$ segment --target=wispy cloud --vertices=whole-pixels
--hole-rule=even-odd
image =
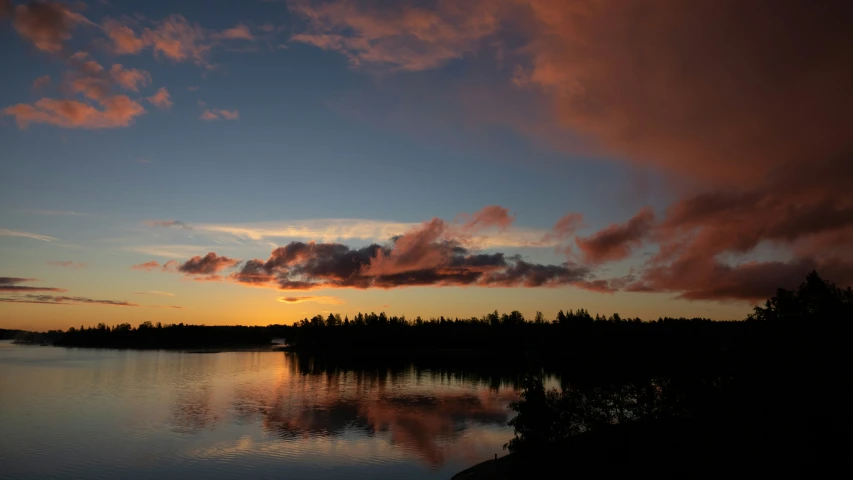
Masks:
[[[275,239],[300,239],[325,242],[346,240],[386,241],[415,227],[420,224],[366,219],[313,219],[293,221],[225,224],[193,224],[194,230],[199,233],[230,234],[242,239],[259,241]],[[505,247],[548,247],[556,244],[556,239],[546,238],[547,230],[514,227],[492,232],[487,235],[474,235],[469,238],[471,242],[482,248]]]
[[[229,120],[235,120],[239,119],[239,113],[237,110],[211,109],[207,109],[200,115],[200,119],[209,121],[222,119]]]
[[[132,292],[132,294],[137,295],[147,295],[164,296],[171,297],[176,295],[173,293],[162,291],[146,291],[144,292]]]
[[[40,209],[23,209],[22,212],[37,215],[44,215],[67,216],[94,216],[94,214],[89,213],[85,213],[67,210]]]
[[[13,303],[48,304],[55,305],[83,305],[90,304],[116,306],[139,307],[140,305],[124,301],[91,299],[86,297],[77,297],[31,294],[24,294],[11,297],[0,297],[0,302]]]
[[[21,237],[35,239],[43,241],[50,241],[57,240],[57,238],[45,235],[27,232],[19,231],[12,230],[3,228],[4,229],[0,229],[0,236],[6,236]]]
[[[37,279],[32,278],[10,277],[0,277],[0,292],[35,292],[40,291],[63,292],[67,291],[64,289],[52,287],[40,287],[20,285],[22,283],[27,283],[37,281]]]
[[[209,250],[211,246],[205,246],[181,244],[160,244],[158,245],[142,245],[126,247],[125,250],[141,254],[174,259],[190,257],[196,255],[200,251]]]
[[[132,264],[131,268],[137,270],[149,271],[160,267],[159,263],[155,261],[150,261],[139,264],[133,265]]]
[[[77,263],[70,261],[46,261],[48,265],[61,267],[65,268],[78,269],[84,268],[88,265],[84,262]]]
[[[336,305],[340,305],[345,303],[345,301],[339,297],[329,296],[285,296],[276,298],[277,302],[289,304],[312,303]]]
[[[185,223],[177,220],[147,220],[143,223],[150,227],[163,227],[167,228],[172,227],[178,227],[186,229],[190,229],[192,228]]]

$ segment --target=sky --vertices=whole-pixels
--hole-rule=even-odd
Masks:
[[[853,124],[853,34],[850,2],[744,2],[732,0],[474,0],[463,2],[439,0],[265,0],[27,2],[0,0],[0,62],[5,65],[0,107],[0,328],[46,329],[103,323],[290,324],[316,314],[385,311],[388,315],[478,317],[493,310],[554,317],[560,308],[651,319],[665,315],[740,320],[779,287],[794,288],[812,268],[839,285],[853,284]]]

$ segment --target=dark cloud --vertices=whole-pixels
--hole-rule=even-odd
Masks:
[[[78,24],[92,24],[84,16],[70,10],[66,5],[56,2],[44,2],[32,1],[25,4],[18,5],[15,10],[14,27],[22,37],[32,42],[37,49],[52,53],[60,53],[63,49],[63,43],[71,39],[71,33]],[[0,11],[10,7],[7,1],[5,6],[0,6]]]
[[[37,280],[32,278],[10,277],[0,277],[0,285],[8,285],[35,281]]]
[[[239,270],[231,275],[231,280],[248,285],[270,286],[284,290],[307,290],[321,288],[392,288],[408,286],[466,286],[505,287],[518,286],[531,287],[571,285],[591,277],[588,268],[567,263],[559,265],[544,265],[528,263],[517,256],[507,256],[502,253],[470,253],[452,238],[445,237],[446,227],[440,220],[434,219],[396,238],[387,247],[374,244],[357,249],[335,243],[314,243],[294,242],[274,250],[266,261],[258,259],[246,261]]]
[[[32,278],[10,277],[0,277],[0,292],[35,292],[42,291],[61,292],[65,292],[65,289],[50,287],[42,287],[19,285],[22,283],[32,282],[37,280]]]
[[[0,19],[9,17],[12,13],[13,8],[11,0],[0,0]]]
[[[799,284],[808,272],[816,269],[825,277],[846,285],[853,283],[853,263],[839,259],[820,260],[812,258],[801,258],[788,261],[753,261],[730,265],[708,257],[697,257],[693,258],[683,258],[664,266],[650,268],[645,271],[640,281],[628,285],[625,290],[636,292],[667,292],[676,293],[678,297],[693,300],[739,300],[752,302],[761,300],[773,295],[779,287],[792,288]]]
[[[185,262],[177,267],[177,271],[190,275],[214,275],[223,270],[235,266],[239,261],[222,256],[219,256],[212,251],[203,257],[196,256]]]
[[[15,303],[29,303],[42,304],[65,305],[96,304],[100,305],[119,306],[137,307],[140,305],[124,301],[106,300],[99,300],[83,297],[56,296],[52,295],[25,294],[12,297],[0,297],[0,302]]]

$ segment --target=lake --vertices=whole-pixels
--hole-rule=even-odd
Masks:
[[[28,479],[64,478],[183,479],[191,478],[362,479],[445,479],[475,463],[506,453],[501,448],[512,436],[507,405],[518,397],[514,385],[498,381],[482,381],[476,376],[408,367],[394,370],[317,367],[310,359],[283,352],[226,352],[216,353],[83,349],[13,345],[2,340],[0,354],[0,478]]]

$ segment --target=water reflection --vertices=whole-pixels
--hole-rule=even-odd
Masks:
[[[274,352],[227,352],[215,354],[72,349],[0,345],[0,423],[7,434],[0,437],[0,451],[6,453],[0,478],[42,478],[52,476],[71,478],[180,478],[188,475],[212,478],[230,478],[251,473],[252,478],[280,478],[284,468],[295,478],[447,478],[462,468],[502,452],[501,447],[512,436],[507,405],[517,398],[516,377],[400,365],[393,367],[331,365],[315,359]],[[43,462],[44,455],[51,455],[52,462]]]

